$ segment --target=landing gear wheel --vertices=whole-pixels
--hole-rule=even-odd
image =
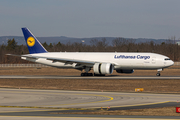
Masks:
[[[89,73],[89,76],[93,76],[93,73]]]
[[[93,74],[91,73],[81,73],[81,76],[93,76]]]
[[[81,73],[81,76],[84,76],[84,73]]]
[[[160,73],[157,73],[156,76],[160,76]]]
[[[162,69],[157,69],[158,72],[157,72],[156,76],[160,76],[160,72],[164,69],[160,68]]]

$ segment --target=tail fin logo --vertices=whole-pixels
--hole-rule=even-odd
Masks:
[[[34,46],[35,42],[35,39],[33,37],[29,37],[27,40],[27,45],[30,47]]]

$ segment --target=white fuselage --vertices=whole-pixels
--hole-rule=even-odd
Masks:
[[[75,65],[61,62],[54,62],[50,60],[48,60],[45,58],[51,57],[55,58],[68,59],[86,61],[90,61],[96,63],[110,63],[114,65],[114,68],[115,70],[120,69],[160,69],[168,67],[174,64],[174,62],[167,57],[163,55],[152,53],[140,53],[120,52],[78,52],[50,52],[46,53],[30,54],[28,54],[34,57],[38,56],[45,57],[43,58],[34,59],[22,57],[22,59],[24,59],[35,62],[43,64],[54,67],[65,68],[75,68]],[[90,65],[89,67],[94,67]]]

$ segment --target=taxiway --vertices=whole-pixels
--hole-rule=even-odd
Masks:
[[[78,115],[74,115],[51,114],[51,113],[56,112],[62,112],[73,111],[82,110],[80,111],[89,110],[99,110],[102,106],[105,110],[108,106],[111,110],[116,109],[135,109],[140,108],[159,107],[172,106],[176,105],[180,105],[177,101],[180,101],[180,95],[178,94],[161,94],[139,93],[134,93],[112,92],[103,92],[81,91],[76,91],[54,90],[45,90],[23,89],[9,89],[1,88],[0,91],[1,96],[0,97],[0,119],[6,116],[10,116],[6,118],[8,118],[11,116],[31,116],[32,118],[35,116],[39,116],[39,118],[50,117],[48,118],[55,117],[65,117],[70,116],[74,117]],[[85,116],[86,115],[81,115],[81,117],[86,117],[89,115]],[[117,118],[117,116],[111,116],[109,117]],[[101,119],[104,116],[100,116]],[[96,116],[94,115],[94,117],[98,117]]]

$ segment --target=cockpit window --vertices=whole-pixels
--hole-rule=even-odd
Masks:
[[[166,58],[163,60],[172,60],[170,58]]]

